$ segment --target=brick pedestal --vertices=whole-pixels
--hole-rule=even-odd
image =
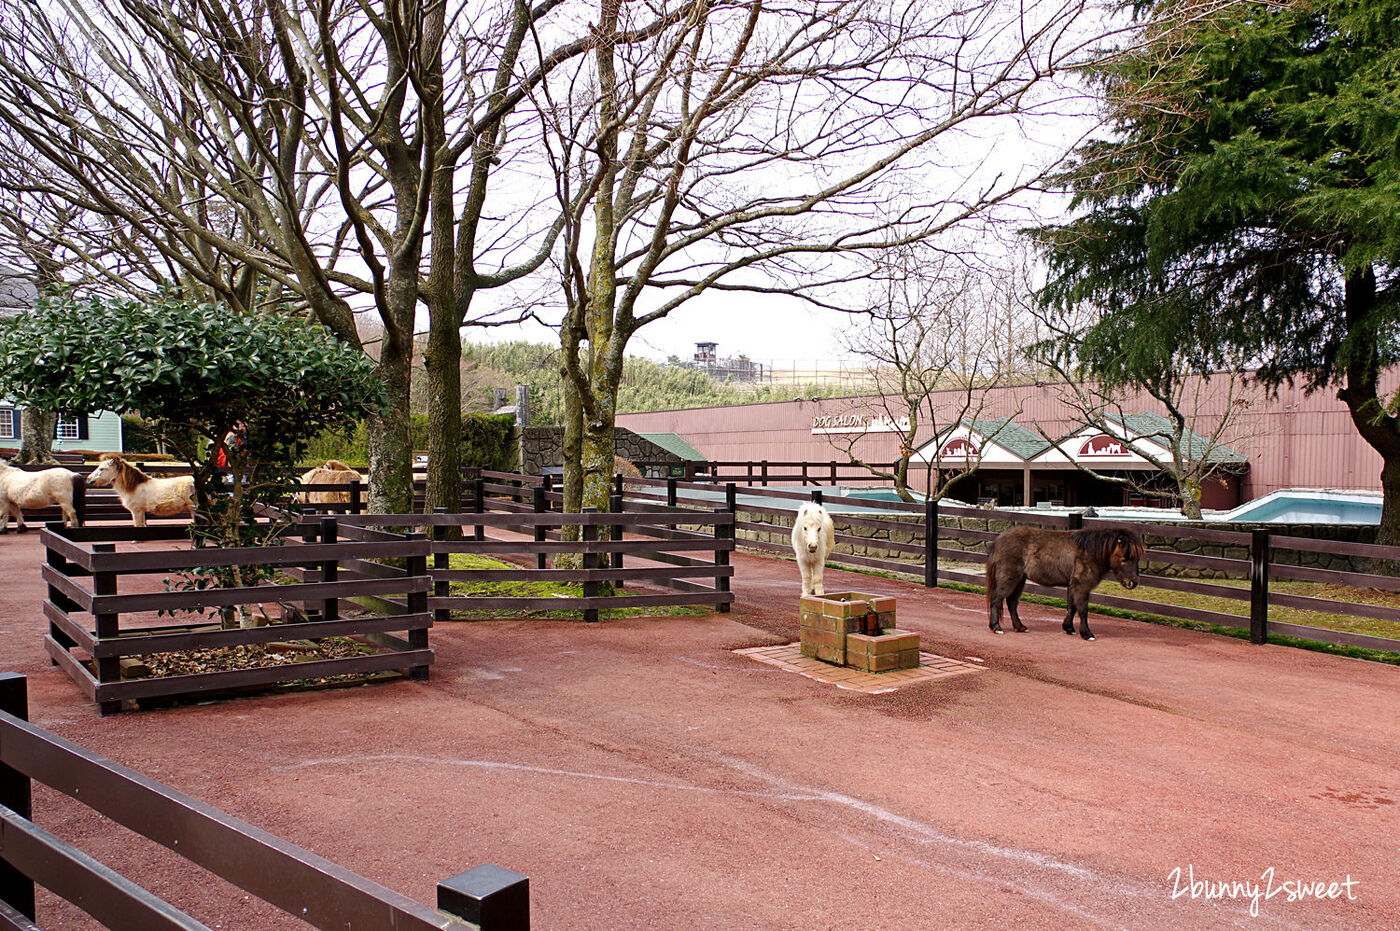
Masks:
[[[894,598],[859,592],[839,592],[820,596],[808,595],[801,598],[800,650],[803,655],[868,672],[880,672],[918,667],[919,663],[919,641],[916,633],[896,629],[896,603]],[[882,630],[879,635],[861,634],[867,613],[874,611],[876,624]]]

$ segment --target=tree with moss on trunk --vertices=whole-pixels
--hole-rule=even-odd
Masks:
[[[534,148],[529,121],[514,118],[517,104],[553,67],[585,51],[592,40],[547,22],[562,0],[457,6],[428,2],[239,3],[232,0],[130,0],[108,5],[58,0],[26,6],[24,16],[0,17],[0,121],[30,149],[52,195],[109,219],[133,244],[131,275],[112,275],[113,290],[175,287],[192,300],[208,300],[237,312],[280,313],[293,309],[372,357],[390,402],[368,419],[369,507],[396,514],[411,510],[410,377],[418,315],[426,306],[429,320],[430,436],[429,502],[451,504],[460,500],[460,328],[510,322],[522,316],[500,303],[487,308],[478,295],[527,275],[548,258],[559,223],[528,192],[541,186],[517,181],[506,198],[492,197],[495,177],[514,174],[518,155]],[[357,314],[376,320],[383,337],[373,345],[362,339]],[[0,178],[5,186],[25,185],[28,173],[16,170]],[[546,32],[557,33],[558,46],[544,46]]]
[[[1094,40],[1079,17],[1085,7],[1077,2],[1008,3],[986,0],[968,9],[841,0],[803,0],[795,4],[684,1],[647,6],[649,29],[634,21],[641,11],[612,0],[600,0],[592,55],[556,72],[537,94],[560,204],[567,217],[560,263],[565,306],[560,373],[571,392],[566,409],[565,508],[608,508],[617,398],[626,346],[638,331],[708,292],[753,300],[758,314],[765,296],[784,295],[826,307],[837,306],[841,289],[864,273],[849,258],[935,237],[1016,197],[1041,175],[1033,166],[999,171],[972,152],[973,126],[1028,118],[1058,94],[1053,76],[1088,56]]]

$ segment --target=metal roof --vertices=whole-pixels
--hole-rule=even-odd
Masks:
[[[1183,435],[1183,451],[1192,461],[1202,461],[1224,465],[1242,465],[1248,463],[1248,458],[1218,442],[1213,443],[1209,438],[1190,430],[1186,429]],[[1174,422],[1162,415],[1147,411],[1114,419],[1138,437],[1158,442],[1170,449],[1174,431]]]
[[[706,457],[689,445],[687,441],[678,434],[671,432],[666,433],[638,433],[637,435],[653,443],[683,460],[701,462],[706,461]]]
[[[1008,418],[992,420],[974,420],[968,424],[973,431],[981,436],[983,440],[991,442],[1024,460],[1030,460],[1050,447],[1050,442],[1032,430]]]

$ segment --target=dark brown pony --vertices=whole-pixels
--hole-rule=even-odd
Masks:
[[[1138,563],[1146,552],[1141,537],[1134,531],[1126,529],[1109,529],[1054,531],[1022,526],[1003,532],[991,543],[986,564],[986,579],[990,629],[997,634],[1003,633],[1000,623],[1003,600],[1010,613],[1016,632],[1026,632],[1018,614],[1018,604],[1027,579],[1041,585],[1067,587],[1067,613],[1062,627],[1067,634],[1074,635],[1074,614],[1080,615],[1080,634],[1086,640],[1095,640],[1087,621],[1087,607],[1090,593],[1108,573],[1112,572],[1123,586],[1130,589],[1137,585]]]

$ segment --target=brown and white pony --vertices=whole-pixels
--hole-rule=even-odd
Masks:
[[[52,468],[34,472],[30,472],[11,466],[8,461],[0,458],[0,533],[7,532],[11,515],[16,519],[18,532],[22,533],[28,530],[21,510],[56,506],[60,509],[65,526],[79,526],[80,522],[74,506],[75,490],[81,483],[81,475],[63,468]]]
[[[135,527],[146,527],[147,516],[168,517],[189,513],[194,505],[194,479],[188,475],[159,478],[149,476],[117,454],[104,454],[99,466],[87,478],[87,484],[97,486],[110,485],[114,487],[122,504],[132,515]]]
[[[357,481],[363,481],[363,477],[358,471],[339,461],[334,459],[325,461],[324,465],[312,468],[301,476],[301,485],[345,485]],[[313,491],[305,490],[297,494],[296,498],[300,503],[323,504],[348,503],[350,499],[350,491]]]

